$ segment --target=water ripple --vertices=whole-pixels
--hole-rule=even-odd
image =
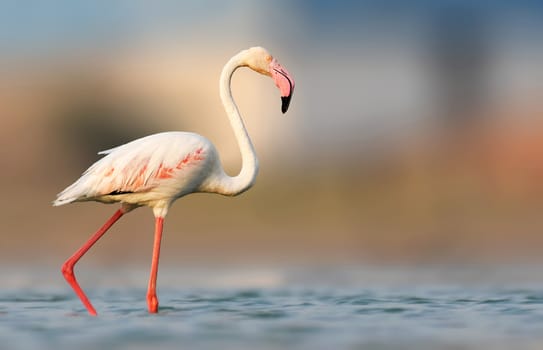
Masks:
[[[89,317],[77,298],[68,292],[40,290],[5,290],[0,292],[0,338],[4,347],[12,349],[76,348],[80,350],[101,348],[122,349],[157,347],[163,349],[189,348],[202,349],[222,348],[229,349],[251,348],[278,349],[288,348],[309,349],[382,349],[393,343],[400,348],[427,349],[444,347],[431,345],[449,344],[451,348],[476,349],[493,348],[495,344],[505,344],[501,349],[514,345],[514,349],[538,349],[543,342],[543,291],[537,289],[515,290],[425,288],[409,289],[310,289],[280,288],[276,289],[208,289],[194,290],[168,289],[160,290],[160,312],[156,316],[146,313],[145,291],[141,289],[122,289],[97,292],[90,290],[89,295],[101,315],[97,318]]]

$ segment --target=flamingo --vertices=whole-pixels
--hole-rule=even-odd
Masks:
[[[52,205],[58,206],[74,202],[93,201],[104,203],[120,202],[120,208],[71,256],[62,264],[61,273],[80,299],[90,315],[96,316],[97,312],[77,281],[74,272],[75,265],[82,257],[108,230],[118,220],[125,214],[141,206],[146,206],[152,209],[155,220],[153,251],[150,274],[146,298],[149,313],[157,313],[159,304],[156,291],[156,284],[164,219],[174,201],[190,193],[204,192],[232,196],[238,195],[252,187],[258,172],[258,160],[252,143],[231,93],[231,77],[238,67],[248,67],[254,71],[272,78],[280,91],[283,114],[288,110],[294,87],[294,79],[267,50],[261,47],[252,47],[233,56],[225,65],[220,76],[220,97],[238,143],[242,159],[241,170],[237,176],[229,176],[223,170],[217,150],[209,140],[198,134],[187,132],[165,132],[147,136],[99,153],[105,156],[90,166],[78,180],[58,194]]]

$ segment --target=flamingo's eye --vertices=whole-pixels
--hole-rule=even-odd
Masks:
[[[266,58],[265,58],[268,63],[271,63],[273,59],[274,58],[270,55],[267,55]]]

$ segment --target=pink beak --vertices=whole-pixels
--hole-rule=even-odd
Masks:
[[[287,70],[280,65],[274,58],[270,64],[270,72],[273,79],[276,85],[280,91],[282,102],[282,113],[284,113],[288,110],[290,102],[293,92],[295,84],[294,80]]]

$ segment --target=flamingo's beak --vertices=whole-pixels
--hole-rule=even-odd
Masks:
[[[282,107],[281,108],[283,114],[288,110],[290,102],[293,92],[295,84],[294,80],[287,70],[280,65],[274,58],[270,64],[270,72],[273,79],[276,85],[280,91],[282,103]]]

